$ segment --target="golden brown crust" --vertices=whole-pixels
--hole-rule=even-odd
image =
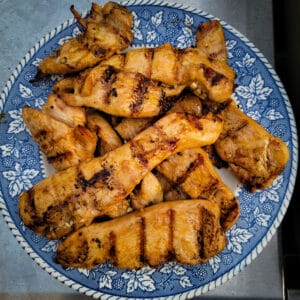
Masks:
[[[204,262],[221,251],[226,246],[226,237],[219,223],[220,213],[217,205],[205,200],[183,200],[179,201],[164,202],[110,221],[91,225],[80,230],[67,237],[57,248],[56,261],[65,267],[91,268],[108,260],[119,268],[137,269],[147,265],[154,267],[171,260],[187,264],[198,264]]]

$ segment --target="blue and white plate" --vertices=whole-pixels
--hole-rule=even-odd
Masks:
[[[33,141],[22,120],[21,110],[24,105],[40,108],[46,100],[57,77],[42,80],[39,84],[31,84],[30,80],[34,77],[39,62],[71,36],[77,35],[80,29],[77,23],[72,18],[51,32],[29,51],[14,71],[1,96],[0,109],[6,116],[1,117],[0,152],[0,166],[1,180],[0,207],[7,223],[16,238],[28,254],[43,268],[60,281],[82,293],[95,297],[111,297],[115,299],[122,297],[143,298],[180,296],[189,298],[207,292],[234,276],[247,265],[261,252],[273,235],[281,222],[289,204],[294,185],[298,158],[297,136],[294,118],[288,98],[280,81],[271,66],[255,46],[232,27],[222,22],[227,42],[229,63],[237,73],[237,88],[234,95],[243,111],[265,127],[268,131],[284,140],[290,151],[290,159],[283,173],[278,177],[270,188],[253,194],[249,193],[232,177],[224,176],[240,200],[241,206],[241,214],[237,223],[228,233],[228,245],[222,252],[203,265],[190,266],[171,263],[163,265],[157,269],[146,268],[136,271],[121,271],[106,263],[91,270],[77,269],[64,270],[52,260],[58,243],[38,236],[22,224],[18,212],[18,195],[49,175],[49,167],[45,162],[37,146]],[[155,46],[165,42],[169,42],[182,48],[193,45],[197,25],[214,17],[205,12],[187,7],[159,2],[149,0],[146,5],[132,1],[127,3],[134,16],[134,46]]]

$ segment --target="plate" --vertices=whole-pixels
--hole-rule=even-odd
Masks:
[[[1,113],[0,157],[1,163],[0,167],[1,177],[0,208],[7,223],[16,238],[28,254],[45,270],[60,281],[80,292],[96,298],[100,297],[117,299],[126,297],[139,298],[153,298],[178,297],[191,298],[213,289],[236,275],[260,253],[275,233],[287,209],[294,188],[298,158],[298,149],[296,128],[291,106],[284,89],[274,70],[257,48],[242,35],[226,23],[222,22],[227,43],[229,63],[237,73],[237,87],[234,95],[243,111],[253,118],[274,135],[284,139],[290,151],[290,159],[283,173],[276,179],[271,187],[253,194],[249,193],[231,176],[223,176],[240,200],[241,208],[241,215],[236,225],[227,232],[228,244],[223,251],[202,265],[190,266],[173,263],[167,263],[155,270],[147,267],[137,271],[119,270],[108,263],[102,264],[91,270],[79,269],[63,269],[52,260],[58,243],[39,236],[24,226],[18,214],[18,195],[49,175],[50,169],[22,121],[21,110],[24,105],[40,108],[46,100],[53,84],[59,78],[55,76],[42,80],[37,84],[31,84],[30,80],[34,77],[39,62],[70,37],[78,34],[80,28],[73,18],[52,31],[30,50],[14,71],[1,96],[0,105]],[[130,1],[125,3],[134,14],[134,46],[154,46],[167,42],[182,48],[190,46],[194,43],[194,37],[198,24],[214,17],[202,11],[180,5],[148,1],[144,3]]]

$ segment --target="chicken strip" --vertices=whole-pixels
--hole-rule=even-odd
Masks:
[[[208,115],[202,118],[198,118],[184,113],[173,113],[162,118],[137,136],[131,141],[99,158],[95,158],[57,173],[45,179],[34,186],[29,190],[22,193],[19,198],[19,213],[24,224],[34,230],[39,234],[43,234],[50,239],[58,239],[82,226],[90,224],[97,217],[102,217],[108,215],[107,210],[116,205],[130,194],[137,184],[155,167],[170,155],[188,148],[207,145],[215,142],[222,129],[222,121],[218,116]]]
[[[210,60],[218,60],[222,62],[227,62],[227,55],[226,42],[223,30],[221,25],[218,20],[209,20],[211,21],[201,23],[198,27],[196,34],[196,47]]]
[[[233,91],[235,75],[234,71],[226,62],[219,60],[210,60],[206,55],[208,54],[200,49],[191,47],[184,49],[179,49],[167,43],[155,48],[139,48],[130,50],[122,55],[114,56],[106,61],[101,62],[101,65],[110,65],[126,72],[141,73],[146,77],[159,82],[166,86],[173,87],[175,89],[172,94],[169,87],[168,93],[174,95],[178,91],[180,93],[184,87],[190,88],[200,97],[205,100],[207,98],[213,101],[220,102],[226,101],[231,95]]]
[[[184,192],[194,199],[205,199],[213,202],[220,206],[221,213],[221,224],[225,231],[226,230],[233,226],[237,221],[239,214],[239,202],[228,186],[224,183],[212,164],[208,156],[204,150],[200,148],[195,148],[179,152],[169,157],[155,168],[169,180],[180,187]]]
[[[289,159],[289,152],[287,147],[281,139],[273,136],[269,133],[260,125],[241,111],[233,101],[224,109],[224,128],[219,138],[215,144],[215,148],[221,159],[228,163],[229,168],[249,191],[253,192],[259,189],[267,188],[280,173],[284,170],[285,166]]]
[[[54,86],[54,92],[60,96],[68,105],[75,106],[84,106],[97,109],[111,115],[135,118],[152,117],[160,114],[166,109],[167,103],[164,89],[158,83],[151,80],[139,73],[118,71],[111,66],[104,66],[100,65],[76,77],[63,79]]]
[[[156,204],[143,210],[106,222],[93,224],[78,231],[69,236],[58,246],[55,260],[65,268],[73,267],[82,268],[91,268],[106,261],[110,261],[117,267],[123,269],[137,269],[147,265],[156,267],[170,260],[192,265],[206,262],[210,258],[223,250],[226,244],[226,237],[219,223],[220,213],[217,205],[211,202],[203,200],[182,200]]]
[[[56,170],[63,170],[93,157],[96,147],[97,139],[96,135],[86,128],[80,125],[73,128],[60,121],[55,119],[41,111],[25,106],[22,111],[22,117],[27,127],[30,131],[34,140],[39,146],[42,152],[46,155],[48,162],[52,164]]]
[[[131,43],[133,39],[133,34],[131,30],[133,18],[131,12],[124,7],[114,2],[108,2],[102,7],[93,3],[90,12],[85,19],[82,19],[72,6],[72,10],[84,30],[81,34],[68,40],[58,49],[54,53],[46,57],[39,65],[37,78],[43,74],[65,74],[78,72],[90,67],[94,66],[102,60],[107,58],[115,53],[128,47]]]

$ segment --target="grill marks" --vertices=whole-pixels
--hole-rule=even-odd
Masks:
[[[155,267],[165,262],[174,260],[181,263],[194,264],[205,262],[213,255],[217,254],[225,246],[226,240],[225,234],[220,228],[218,210],[216,206],[202,200],[183,200],[165,203],[161,203],[138,212],[133,213],[121,218],[89,226],[81,230],[81,236],[76,231],[58,246],[56,260],[65,267],[90,267],[108,260],[120,268],[128,268],[133,269],[148,265]],[[190,229],[189,235],[182,235],[182,230]]]

